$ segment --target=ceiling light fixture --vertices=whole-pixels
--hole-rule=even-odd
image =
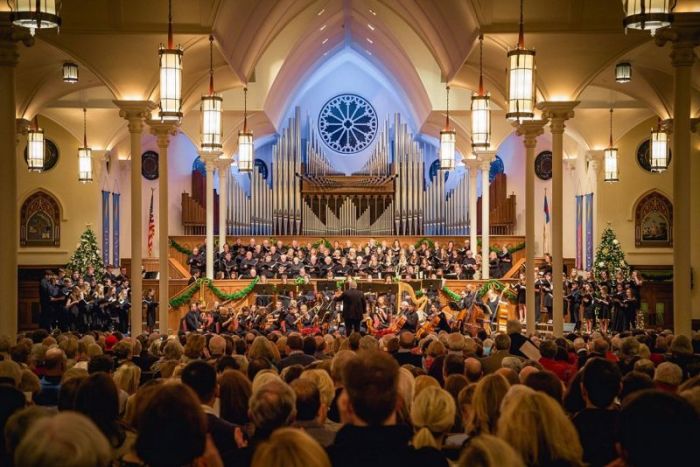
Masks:
[[[618,157],[618,149],[613,146],[613,107],[610,110],[610,125],[609,146],[604,151],[604,182],[619,182]]]
[[[182,66],[183,50],[181,46],[174,47],[172,24],[172,0],[168,0],[168,39],[167,48],[161,44],[159,48],[160,90],[160,109],[159,114],[161,121],[180,121],[183,115],[181,107],[182,103],[181,93],[182,83]]]
[[[662,173],[668,168],[670,158],[669,153],[670,146],[668,133],[662,130],[661,124],[661,120],[659,119],[656,129],[652,128],[650,139],[649,151],[650,161],[650,165],[652,172]]]
[[[44,133],[38,124],[38,115],[33,119],[33,124],[29,129],[27,135],[27,163],[29,171],[39,173],[43,171],[45,160],[45,144]]]
[[[446,86],[446,121],[444,129],[440,131],[440,148],[439,153],[440,165],[440,169],[450,170],[454,169],[455,161],[456,131],[450,127],[449,114],[449,86]]]
[[[624,13],[623,26],[627,29],[633,29],[649,31],[653,37],[657,29],[669,26],[673,20],[672,12],[677,3],[676,0],[622,0]]]
[[[483,33],[479,37],[480,56],[479,59],[479,85],[478,92],[473,94],[471,102],[472,120],[472,147],[475,151],[488,149],[490,145],[491,128],[490,115],[490,94],[485,91],[483,81]]]
[[[618,83],[627,83],[631,81],[632,75],[632,65],[628,62],[622,62],[615,65],[615,81]]]
[[[247,125],[247,85],[244,89],[244,118],[243,129],[239,131],[238,142],[238,167],[240,172],[252,172],[253,168],[253,158],[254,154],[253,137],[252,131],[249,131]]]
[[[506,119],[519,121],[525,119],[530,119],[534,117],[535,97],[535,49],[525,49],[524,32],[524,13],[523,0],[520,0],[520,21],[518,41],[516,48],[507,52],[508,62],[507,84],[508,95],[507,102],[508,106],[506,115]]]
[[[62,74],[64,83],[74,84],[79,81],[79,68],[77,64],[70,62],[65,62],[62,67]]]
[[[223,97],[214,91],[213,49],[213,35],[209,35],[209,42],[210,61],[209,76],[209,87],[207,95],[202,96],[201,101],[201,147],[202,151],[220,151],[222,148],[222,117]]]
[[[86,108],[83,108],[84,126],[84,132],[83,147],[78,148],[78,163],[79,173],[78,180],[82,183],[88,183],[93,181],[92,168],[92,150],[87,143],[87,135],[86,124],[87,126]]]
[[[60,28],[61,22],[60,12],[62,4],[62,0],[8,0],[8,4],[11,10],[10,19],[13,24],[20,27],[28,28],[33,37],[38,29],[43,29]]]

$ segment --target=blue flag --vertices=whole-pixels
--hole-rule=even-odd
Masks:
[[[550,215],[547,197],[545,192],[544,201],[544,206],[545,222],[547,225],[550,221]]]

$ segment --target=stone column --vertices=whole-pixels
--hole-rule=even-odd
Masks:
[[[563,138],[565,127],[565,121],[574,117],[573,109],[578,105],[579,101],[551,101],[539,103],[538,107],[543,111],[543,118],[550,119],[550,130],[552,134],[552,195],[551,212],[552,234],[552,271],[553,293],[553,333],[555,337],[563,337],[563,211]]]
[[[113,101],[120,110],[120,117],[127,119],[130,138],[131,182],[131,276],[131,300],[132,306],[130,315],[131,335],[136,336],[142,333],[143,318],[142,307],[143,288],[141,271],[143,260],[143,228],[142,195],[141,152],[141,143],[144,121],[149,117],[151,112],[157,106],[149,101]]]
[[[177,123],[171,121],[149,120],[148,123],[151,128],[151,134],[156,136],[159,153],[159,174],[158,189],[159,193],[158,226],[159,288],[158,292],[159,300],[158,315],[160,335],[169,334],[173,331],[168,329],[169,296],[169,237],[168,233],[169,223],[168,165],[168,149],[171,137],[177,133]]]
[[[535,169],[535,150],[537,143],[537,137],[543,134],[547,120],[530,120],[515,124],[518,136],[523,136],[523,140],[526,151],[525,217],[526,233],[525,243],[526,247],[526,320],[528,335],[536,332],[535,288],[535,278],[534,274],[535,266]]]
[[[680,13],[674,16],[674,22],[671,27],[659,30],[656,40],[658,45],[663,46],[668,42],[672,42],[671,59],[674,70],[673,138],[672,142],[673,186],[673,300],[674,334],[690,336],[692,315],[691,308],[691,264],[689,250],[693,249],[691,238],[691,204],[696,204],[691,201],[691,168],[690,145],[691,121],[690,117],[692,68],[696,58],[694,48],[700,44],[700,13]]]
[[[221,152],[199,152],[200,156],[205,163],[206,171],[206,260],[206,272],[205,276],[210,279],[214,279],[214,198],[213,193],[214,187],[213,183],[214,179],[214,174]]]
[[[469,209],[468,207],[469,217],[470,248],[475,257],[477,251],[477,177],[480,164],[477,158],[467,158],[463,160],[468,167],[469,173]]]
[[[694,143],[696,149],[695,156],[691,158],[691,199],[691,232],[700,232],[700,159],[697,154],[697,149],[700,149],[700,118],[691,119],[691,130],[693,133],[692,143]],[[691,243],[691,268],[692,274],[691,307],[692,313],[691,320],[700,319],[700,247]],[[693,150],[691,145],[691,151]]]
[[[489,186],[490,164],[495,159],[496,151],[483,151],[478,153],[478,159],[481,165],[482,185],[482,243],[481,247],[482,255],[482,279],[490,279],[489,268],[490,236],[490,193]]]
[[[219,251],[223,251],[223,247],[226,242],[227,228],[227,215],[228,193],[228,184],[229,172],[231,164],[231,159],[220,159],[218,162],[219,188]]]
[[[15,85],[15,68],[19,60],[17,42],[21,41],[28,46],[33,45],[33,39],[25,28],[13,28],[9,21],[9,13],[3,11],[0,16],[0,151],[3,155],[3,168],[0,173],[0,237],[4,244],[0,251],[0,294],[3,300],[3,308],[0,312],[0,335],[7,335],[14,339],[18,329],[18,307],[17,252],[19,244],[19,237],[17,177],[17,162],[19,158],[17,151]]]

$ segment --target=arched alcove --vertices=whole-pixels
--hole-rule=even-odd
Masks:
[[[635,247],[672,247],[673,243],[673,206],[671,202],[668,198],[658,191],[654,190],[640,197],[635,206]]]
[[[43,190],[38,190],[27,198],[22,205],[20,211],[20,246],[25,247],[60,247],[60,232],[61,228],[60,221],[60,206],[56,198],[48,192]]]

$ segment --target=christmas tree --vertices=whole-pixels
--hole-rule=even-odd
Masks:
[[[87,270],[88,266],[93,266],[95,270],[95,275],[99,281],[104,273],[104,265],[101,256],[96,237],[93,231],[88,226],[82,235],[75,251],[67,264],[66,268],[72,272],[78,271],[83,277]]]
[[[626,279],[629,274],[629,266],[626,262],[624,253],[619,242],[616,237],[615,233],[609,225],[603,232],[601,241],[596,252],[593,270],[596,278],[600,278],[601,271],[606,270],[611,278],[620,270]]]

